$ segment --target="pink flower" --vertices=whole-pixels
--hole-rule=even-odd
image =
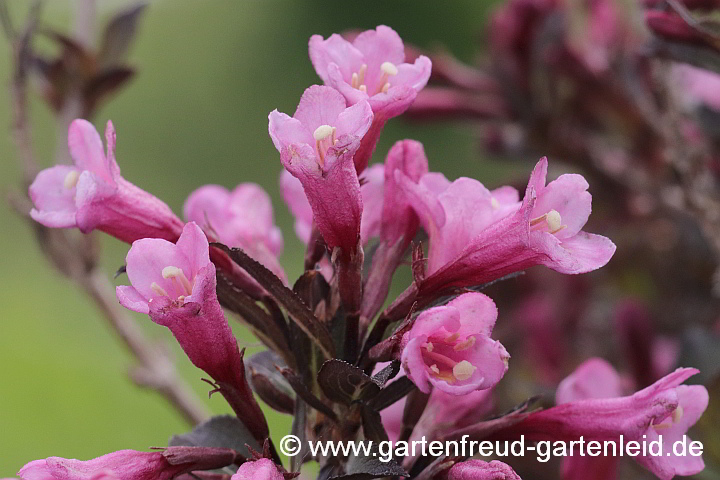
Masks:
[[[142,239],[134,242],[126,258],[126,271],[132,286],[118,286],[116,290],[119,302],[128,309],[143,313],[148,313],[154,322],[169,328],[193,364],[210,375],[239,417],[258,438],[267,437],[267,426],[263,415],[253,397],[245,378],[243,359],[216,295],[216,270],[209,257],[209,245],[205,234],[193,221],[185,225],[177,245],[162,239]]]
[[[715,72],[699,68],[686,64],[675,64],[672,68],[671,74],[678,91],[678,95],[690,106],[702,105],[706,105],[713,110],[720,111],[720,74]]]
[[[275,146],[281,154],[281,162],[291,174],[300,180],[313,212],[315,222],[329,248],[340,247],[347,251],[355,251],[359,237],[362,206],[359,183],[352,159],[359,145],[359,141],[369,128],[373,117],[369,104],[365,100],[346,109],[344,98],[332,88],[320,86],[311,86],[304,92],[293,118],[273,110],[269,116],[269,132]]]
[[[173,241],[177,239],[184,224],[161,200],[128,182],[122,177],[115,159],[115,129],[109,120],[106,128],[107,156],[103,150],[103,145],[99,135],[91,123],[79,118],[71,123],[68,134],[68,144],[74,165],[57,165],[40,172],[28,190],[34,206],[30,213],[32,218],[43,225],[53,228],[78,228],[85,234],[97,229],[129,243],[141,238],[162,238]]]
[[[194,191],[185,202],[184,213],[185,218],[198,224],[216,240],[231,247],[240,247],[253,258],[263,264],[285,282],[286,276],[278,260],[283,248],[283,239],[279,228],[275,226],[271,201],[269,196],[259,185],[252,183],[244,183],[239,185],[231,192],[219,185],[206,185]]]
[[[120,450],[91,460],[85,461],[55,457],[33,461],[25,465],[18,473],[22,480],[95,480],[99,478],[119,478],[125,480],[169,480],[180,474],[197,468],[196,464],[191,463],[171,464],[161,451],[151,452],[142,452],[131,450]]]
[[[327,40],[318,35],[311,36],[309,43],[309,56],[317,73],[323,81],[343,94],[350,105],[368,101],[375,115],[371,130],[363,140],[354,162],[358,172],[362,172],[367,166],[380,134],[387,120],[403,113],[411,104],[420,90],[427,84],[431,71],[431,62],[426,56],[419,56],[412,65],[405,62],[405,48],[400,37],[392,28],[380,25],[374,30],[362,31],[351,43],[338,34],[331,35]]]
[[[481,460],[471,459],[456,464],[451,467],[447,475],[448,480],[522,480],[512,468],[503,462],[497,461],[486,462]]]
[[[591,207],[591,195],[587,192],[588,184],[581,175],[563,175],[546,186],[547,158],[539,161],[531,175],[524,199],[518,210],[509,190],[503,190],[503,200],[498,200],[498,194],[489,195],[476,188],[458,188],[459,195],[451,197],[453,202],[440,202],[438,192],[444,192],[448,181],[438,175],[434,181],[424,181],[425,190],[416,189],[416,209],[431,239],[428,267],[429,276],[419,286],[421,293],[435,292],[446,288],[478,285],[536,265],[544,265],[560,273],[571,274],[585,273],[603,267],[614,254],[615,245],[605,237],[581,231],[589,216]],[[469,213],[473,204],[480,213],[467,224],[462,221]],[[440,239],[440,247],[433,246],[433,238]],[[503,216],[508,211],[513,213]]]
[[[261,458],[254,461],[248,461],[242,464],[237,471],[231,478],[231,480],[284,480],[283,474],[271,460],[266,458]]]
[[[488,389],[497,384],[507,371],[509,355],[503,346],[490,338],[497,316],[497,310],[493,301],[484,294],[474,292],[461,295],[451,301],[446,305],[428,309],[418,315],[409,331],[404,334],[402,341],[403,348],[401,356],[402,364],[408,376],[422,392],[429,393],[432,387],[454,395],[463,395],[476,390]]]
[[[669,480],[676,475],[692,475],[704,470],[703,458],[689,455],[677,456],[673,451],[673,444],[684,436],[689,428],[696,423],[708,405],[708,394],[705,387],[698,385],[681,385],[685,380],[700,372],[691,368],[680,368],[646,388],[626,397],[598,398],[571,401],[546,410],[534,413],[518,424],[509,428],[514,432],[525,434],[528,440],[546,439],[570,441],[583,436],[585,440],[616,441],[622,434],[626,443],[630,441],[657,441],[661,434],[663,450],[660,456],[647,455],[634,457],[636,461],[651,471],[662,480]],[[570,382],[582,385],[587,372],[578,374],[580,378]],[[583,386],[586,391],[599,392],[595,387],[590,390]],[[603,395],[611,393],[600,389]],[[602,376],[611,377],[607,371]]]

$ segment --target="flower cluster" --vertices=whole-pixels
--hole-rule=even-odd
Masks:
[[[492,334],[499,315],[495,302],[480,289],[537,265],[571,276],[594,271],[609,263],[616,247],[608,238],[583,231],[591,213],[589,185],[581,174],[565,174],[548,181],[548,159],[540,159],[531,173],[523,195],[510,185],[490,190],[474,178],[449,179],[432,169],[421,142],[398,140],[382,162],[371,163],[385,123],[409,109],[431,76],[431,61],[421,54],[408,63],[402,40],[392,28],[381,26],[348,39],[337,34],[309,39],[309,58],[323,84],[306,88],[292,117],[276,110],[269,114],[269,134],[283,168],[280,178],[282,194],[295,218],[295,233],[307,246],[304,274],[291,287],[279,260],[284,238],[274,223],[270,198],[259,185],[243,183],[231,191],[217,185],[204,185],[187,197],[183,222],[159,199],[123,179],[115,160],[115,127],[108,121],[105,152],[99,135],[89,121],[75,120],[70,127],[68,143],[74,166],[59,165],[42,171],[30,187],[33,219],[47,227],[102,231],[130,244],[124,268],[129,284],[116,287],[118,303],[169,329],[192,363],[209,375],[208,383],[225,398],[237,417],[217,417],[190,433],[208,443],[177,443],[159,452],[120,451],[87,461],[50,458],[29,463],[18,473],[23,480],[56,480],[216,478],[210,470],[230,466],[233,480],[290,478],[272,444],[268,424],[253,392],[271,407],[296,416],[293,433],[304,440],[333,439],[341,441],[403,439],[419,437],[446,438],[468,430],[475,439],[522,434],[534,438],[637,438],[659,434],[680,437],[696,422],[708,404],[705,387],[681,385],[695,370],[681,369],[630,396],[624,396],[616,371],[598,359],[585,364],[558,386],[557,406],[528,414],[522,410],[490,420],[493,391],[509,369],[510,353]],[[351,475],[371,477],[412,476],[478,480],[521,478],[505,463],[445,457],[429,466],[423,459],[407,458],[381,465],[369,458],[317,458],[324,478]],[[660,458],[638,458],[639,463],[663,479],[700,472],[703,461],[670,455]],[[245,360],[226,317],[226,310],[252,329],[269,350]],[[383,310],[395,271],[411,257],[413,282]],[[587,459],[568,458],[563,465],[564,479],[581,478],[588,469]],[[587,60],[600,69],[605,61],[590,51]],[[307,458],[291,463],[293,473]],[[234,435],[233,444],[216,444]]]

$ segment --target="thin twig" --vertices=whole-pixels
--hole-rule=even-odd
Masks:
[[[136,384],[153,389],[162,395],[192,424],[199,424],[210,416],[206,406],[177,373],[171,360],[164,350],[149,341],[134,321],[116,301],[113,287],[104,273],[95,268],[92,254],[88,252],[89,237],[79,235],[73,236],[71,232],[53,230],[35,223],[38,240],[47,258],[90,296],[128,349],[138,361],[139,366],[131,376]],[[13,135],[23,172],[23,181],[26,186],[30,184],[39,170],[33,153],[28,116],[27,93],[27,61],[29,57],[30,39],[38,22],[40,2],[35,2],[26,26],[18,36],[14,34],[10,25],[4,21],[2,25],[8,35],[13,35],[12,39],[14,72],[10,90],[12,99]],[[18,198],[10,197],[11,202],[22,214],[27,215],[27,205]]]

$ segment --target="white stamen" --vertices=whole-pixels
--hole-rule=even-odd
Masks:
[[[192,286],[182,270],[180,268],[173,266],[168,266],[162,269],[162,275],[164,279],[170,279],[174,281],[177,280],[180,284],[186,294],[190,295],[192,292]]]
[[[554,233],[562,228],[562,219],[560,214],[555,210],[550,210],[547,214],[546,219],[550,233]]]
[[[434,364],[430,366],[430,370],[434,373],[439,375],[440,373],[440,371],[436,364]]]
[[[432,352],[434,347],[434,346],[431,342],[427,342],[425,345],[425,347],[428,352]]]
[[[491,205],[493,209],[496,209],[500,207],[500,203],[499,202],[495,197],[491,197]]]
[[[367,92],[367,88],[365,84],[361,84],[358,88],[358,90],[359,90],[366,93]]]
[[[334,130],[334,127],[325,124],[320,126],[314,131],[313,136],[316,141],[321,141],[332,135]]]
[[[456,351],[462,351],[472,347],[475,344],[476,340],[474,336],[469,336],[463,341],[455,345],[453,348]]]
[[[152,291],[161,296],[168,296],[167,292],[158,284],[156,282],[152,282],[150,287]]]
[[[446,337],[445,340],[446,342],[451,343],[458,339],[459,338],[459,334],[456,332]]]
[[[390,76],[393,76],[397,75],[398,71],[397,67],[392,63],[390,62],[385,62],[383,63],[382,63],[380,68],[382,72]]]
[[[473,374],[476,369],[469,361],[463,360],[455,365],[453,368],[453,373],[454,377],[461,381],[469,379]]]
[[[71,189],[75,187],[78,181],[80,174],[81,173],[77,170],[71,170],[66,176],[64,180],[64,187],[67,189]]]
[[[357,73],[353,73],[351,79],[351,87],[357,89],[359,84],[358,80],[359,80],[358,74]]]
[[[390,87],[390,83],[386,82],[381,89],[382,94],[383,93],[387,93]]]

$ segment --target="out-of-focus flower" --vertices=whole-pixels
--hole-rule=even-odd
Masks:
[[[405,62],[405,49],[401,38],[393,29],[382,25],[373,30],[368,30],[357,35],[351,43],[336,33],[325,39],[319,35],[311,36],[309,43],[309,56],[317,73],[323,81],[343,94],[349,104],[353,105],[359,102],[368,101],[375,115],[372,127],[364,139],[355,157],[355,164],[358,172],[362,172],[367,166],[381,132],[387,120],[403,113],[414,100],[418,92],[426,85],[431,73],[431,62],[426,56],[419,56],[412,65]]]
[[[284,480],[283,474],[272,460],[265,458],[261,458],[253,461],[248,461],[242,464],[231,478],[231,480]]]
[[[112,122],[108,121],[106,129],[107,155],[103,150],[102,140],[92,124],[79,118],[71,123],[68,134],[68,144],[74,165],[57,165],[40,172],[28,190],[34,206],[29,215],[36,221],[50,228],[78,228],[85,234],[97,229],[128,243],[143,238],[161,238],[173,241],[177,239],[183,227],[183,223],[164,202],[125,180],[121,175],[115,159],[116,136]]]
[[[691,106],[695,106],[704,105],[716,111],[720,111],[720,74],[712,71],[695,67],[685,64],[676,64],[672,68],[673,85],[677,86],[677,92],[686,103]]]
[[[432,387],[454,395],[463,395],[473,391],[491,388],[500,381],[507,370],[510,356],[501,343],[490,338],[497,316],[497,309],[493,301],[484,294],[473,292],[461,295],[451,301],[447,305],[431,308],[419,314],[411,328],[403,337],[402,364],[408,376],[422,392],[429,393]]]
[[[267,437],[267,425],[263,415],[253,397],[245,377],[242,355],[218,301],[216,291],[216,272],[214,264],[210,262],[208,241],[204,233],[193,221],[185,225],[185,229],[175,245],[163,239],[144,239],[134,242],[127,256],[126,269],[131,286],[117,286],[117,297],[122,305],[132,310],[149,314],[154,322],[169,328],[193,364],[210,375],[239,417],[258,438]]]
[[[522,480],[513,469],[505,463],[498,461],[487,462],[475,459],[471,459],[456,464],[451,467],[447,475],[448,480]]]
[[[691,368],[681,368],[630,396],[621,397],[574,400],[543,411],[534,413],[510,429],[522,433],[530,440],[547,439],[570,441],[582,436],[587,440],[616,441],[622,434],[626,441],[657,441],[662,434],[662,455],[639,455],[634,459],[663,480],[669,480],[676,475],[692,475],[703,470],[704,464],[702,457],[676,455],[672,448],[675,442],[682,439],[690,427],[696,423],[708,405],[708,393],[705,387],[698,385],[680,385],[699,371]],[[593,392],[605,395],[611,391],[602,388],[587,389],[583,373],[570,382],[575,382],[588,392]],[[562,387],[566,392],[581,388]],[[611,378],[606,369],[602,376]],[[567,393],[560,393],[563,399]]]
[[[343,96],[330,87],[312,86],[305,91],[293,117],[274,111],[269,114],[269,132],[275,146],[281,154],[281,160],[286,169],[301,182],[314,215],[314,220],[329,248],[340,247],[349,252],[355,250],[359,239],[362,204],[359,181],[352,160],[361,139],[372,123],[373,115],[367,100],[346,108]]]
[[[543,265],[561,273],[570,274],[586,273],[604,266],[612,256],[616,247],[607,237],[586,233],[581,230],[589,217],[591,205],[591,195],[587,192],[588,184],[581,175],[563,175],[546,186],[547,161],[544,157],[537,164],[531,175],[522,205],[512,213],[494,222],[485,220],[485,227],[468,240],[458,243],[451,237],[444,243],[446,250],[434,253],[432,243],[433,231],[439,230],[438,223],[428,223],[431,239],[429,266],[430,275],[419,285],[421,291],[430,292],[452,287],[478,285],[535,265]],[[438,218],[451,216],[439,202],[424,202],[435,210],[422,206],[428,213],[419,213],[422,218]],[[489,197],[485,203],[491,203],[490,208],[511,209],[511,202],[497,200],[498,194]],[[467,238],[466,227],[458,221],[457,235]],[[432,198],[433,188],[429,187],[417,199]],[[433,254],[438,255],[442,260],[433,260]],[[442,178],[437,183],[443,185]],[[459,202],[465,198],[461,194]],[[494,208],[492,198],[496,199]]]
[[[184,215],[186,219],[199,225],[214,238],[230,247],[240,247],[253,258],[263,264],[280,278],[286,281],[285,273],[278,260],[283,248],[283,238],[280,230],[274,223],[272,204],[269,196],[259,185],[252,183],[244,183],[239,185],[231,192],[219,185],[208,185],[201,187],[190,194],[184,205]]]

